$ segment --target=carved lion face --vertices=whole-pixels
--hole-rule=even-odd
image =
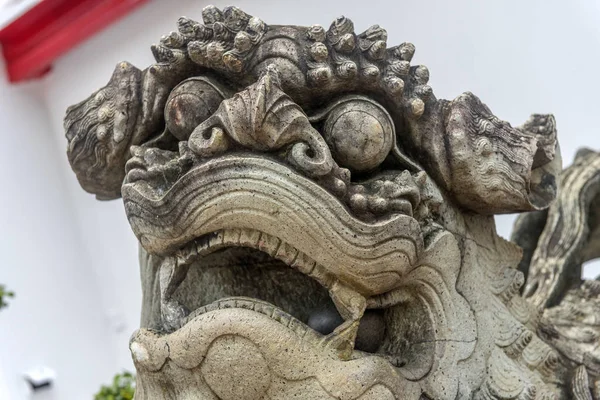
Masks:
[[[484,127],[490,150],[480,151],[479,131],[469,129],[473,101],[438,102],[427,83],[429,73],[424,66],[410,67],[414,46],[407,43],[387,49],[387,32],[376,25],[358,36],[350,19],[338,18],[327,31],[321,27],[270,26],[232,6],[222,11],[210,6],[204,12],[204,25],[182,17],[178,30],[152,49],[158,62],[142,73],[127,68],[117,71],[105,89],[69,111],[66,124],[71,161],[83,187],[104,197],[123,196],[128,219],[142,246],[144,293],[143,328],[133,336],[131,347],[139,374],[138,398],[149,398],[161,388],[169,387],[176,399],[203,392],[204,398],[235,399],[293,398],[390,399],[452,399],[473,389],[460,383],[457,364],[473,355],[477,334],[474,310],[456,288],[465,250],[447,229],[442,202],[488,214],[541,206],[530,202],[530,173],[554,160],[555,137],[542,146],[540,138],[529,132],[493,123]],[[496,151],[497,169],[479,181],[481,160]],[[525,143],[517,161],[503,144],[505,133]],[[491,209],[480,200],[500,182],[504,186]],[[512,173],[525,180],[506,183],[505,174]],[[491,113],[479,114],[476,121],[497,120]],[[535,185],[556,185],[550,178]],[[546,160],[539,154],[550,147]]]
[[[221,345],[233,352],[230,357],[271,365],[282,362],[281,369],[272,372],[267,368],[247,385],[260,392],[264,384],[288,369],[293,376],[314,382],[300,390],[319,393],[317,382],[328,385],[326,392],[346,391],[353,399],[364,392],[406,394],[420,391],[408,378],[421,378],[432,370],[436,351],[435,338],[441,336],[440,323],[427,309],[441,307],[435,296],[419,283],[429,268],[461,264],[455,239],[430,226],[431,234],[424,235],[419,219],[431,218],[428,204],[437,205],[434,185],[424,173],[402,169],[375,172],[391,151],[395,124],[383,106],[363,96],[343,96],[311,118],[282,90],[277,68],[270,65],[256,83],[219,103],[214,112],[183,135],[177,152],[152,148],[133,148],[134,157],[127,162],[123,194],[128,217],[145,250],[156,256],[159,290],[154,294],[160,301],[160,315],[154,316],[155,328],[171,333],[160,340],[177,340],[186,331],[203,337],[199,341],[221,357]],[[200,369],[210,388],[222,397],[230,382],[218,382],[220,373],[229,366],[196,351],[186,352],[174,363]],[[211,82],[202,94],[224,93],[214,81],[190,79],[174,89],[169,98],[181,98],[180,87],[197,94]],[[167,126],[185,127],[185,115],[169,107],[189,107],[173,100],[167,102]],[[145,336],[136,339],[134,349],[154,346],[156,338]],[[456,293],[447,293],[461,312],[470,313],[463,299]],[[424,334],[432,341],[409,349],[407,342]],[[362,140],[365,152],[384,153],[374,160],[355,150]],[[344,380],[328,379],[331,369],[343,369]],[[361,183],[353,182],[351,174],[368,171]],[[222,321],[213,325],[214,318],[231,320],[223,330]],[[355,375],[353,387],[344,387],[348,377]],[[413,314],[411,321],[397,316]],[[465,335],[472,340],[473,326]]]

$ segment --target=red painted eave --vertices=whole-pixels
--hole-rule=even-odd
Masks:
[[[0,41],[9,79],[13,83],[39,77],[51,69],[52,62],[78,44],[112,23],[148,0],[43,0],[0,31]]]

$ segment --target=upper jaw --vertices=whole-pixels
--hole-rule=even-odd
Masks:
[[[384,265],[387,261],[404,259],[409,263],[414,263],[423,243],[419,222],[408,214],[391,213],[372,221],[357,218],[342,200],[314,181],[305,177],[277,160],[247,153],[241,153],[212,158],[190,168],[186,166],[185,156],[166,161],[167,168],[141,167],[137,158],[127,163],[131,168],[122,189],[126,212],[133,230],[146,250],[152,254],[168,255],[198,237],[224,229],[257,229],[294,244],[324,264],[342,264],[346,267],[372,271],[375,265]],[[324,243],[337,243],[328,247]]]
[[[134,232],[148,252],[165,256],[164,272],[165,278],[161,285],[162,307],[173,312],[163,317],[167,329],[177,329],[185,313],[170,301],[170,297],[186,274],[190,264],[209,250],[213,252],[217,246],[244,246],[261,250],[309,275],[328,289],[343,319],[356,323],[362,316],[370,301],[375,305],[377,298],[397,288],[402,282],[402,278],[417,262],[424,245],[419,222],[411,216],[395,213],[373,222],[365,222],[352,215],[341,201],[321,186],[278,161],[246,154],[232,154],[210,159],[190,169],[180,177],[165,191],[151,187],[148,181],[130,179],[143,175],[136,160],[128,165],[136,167],[128,171],[128,182],[122,187],[127,216]],[[243,236],[242,232],[252,232],[253,241]]]

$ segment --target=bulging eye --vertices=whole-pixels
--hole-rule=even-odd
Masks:
[[[356,172],[368,171],[376,168],[383,162],[391,150],[394,143],[394,126],[390,116],[380,104],[368,99],[357,96],[350,98],[342,99],[328,109],[323,127],[323,134],[331,149],[333,156],[340,166],[344,167]]]
[[[164,115],[167,129],[179,140],[187,140],[194,129],[201,123],[210,117],[218,108],[223,99],[227,97],[223,90],[214,82],[208,78],[200,77],[196,77],[185,80],[172,90],[166,103]]]

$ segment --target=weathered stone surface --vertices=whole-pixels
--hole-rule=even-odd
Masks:
[[[108,85],[68,111],[65,120],[69,159],[84,189],[104,199],[122,196],[130,225],[139,240],[143,298],[142,326],[132,337],[130,347],[138,373],[137,399],[481,399],[599,399],[599,300],[598,282],[580,282],[581,263],[598,255],[597,228],[598,154],[586,151],[562,175],[562,189],[558,192],[561,161],[553,115],[534,114],[521,128],[500,120],[474,95],[468,92],[451,101],[434,98],[426,66],[410,66],[416,48],[410,42],[388,48],[386,30],[376,25],[356,35],[352,21],[340,16],[329,28],[268,25],[232,6],[221,10],[211,6],[203,11],[204,24],[181,17],[177,29],[151,48],[157,63],[142,71],[126,63],[119,64]],[[518,223],[514,238],[523,250],[495,233],[493,214],[528,211]]]

